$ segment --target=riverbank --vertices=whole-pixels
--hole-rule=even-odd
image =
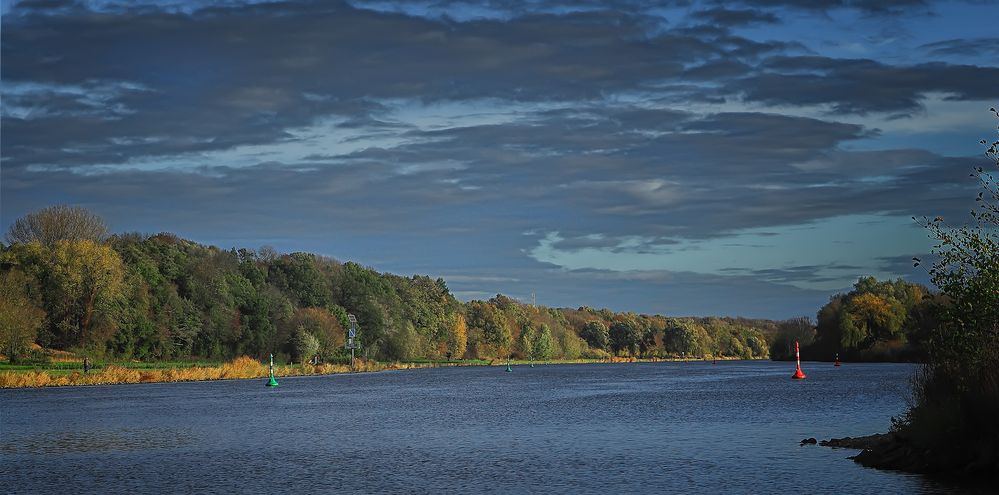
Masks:
[[[267,365],[248,357],[240,357],[230,362],[212,366],[196,365],[192,366],[142,369],[132,368],[125,364],[109,364],[86,373],[82,372],[82,363],[74,370],[61,368],[8,371],[0,371],[0,388],[23,388],[175,382],[265,378],[269,375]],[[354,367],[338,364],[296,364],[275,366],[275,377],[326,375],[363,372],[374,372],[391,370],[467,366],[505,366],[509,363],[514,366],[540,366],[550,364],[577,364],[684,361],[679,359],[653,358],[649,359],[629,358],[613,358],[609,359],[587,359],[536,361],[518,360],[483,360],[384,362],[358,360]]]
[[[898,432],[892,432],[853,438],[849,437],[819,441],[819,445],[834,448],[861,449],[860,453],[849,458],[855,462],[869,468],[900,471],[956,479],[971,479],[978,480],[999,478],[999,443],[993,442],[986,444],[978,443],[979,449],[964,449],[962,439],[955,438],[950,451],[933,453],[925,449],[919,448],[906,436]]]
[[[255,359],[242,357],[229,362],[213,366],[200,366],[145,369],[137,369],[122,365],[111,364],[85,372],[81,370],[67,371],[63,369],[23,371],[8,371],[0,372],[0,388],[34,388],[64,386],[102,385],[144,383],[175,382],[264,378],[268,377],[268,367]],[[322,364],[317,366],[307,365],[285,365],[275,366],[275,376],[279,377],[379,371],[412,367],[426,367],[430,365],[411,365],[399,363],[382,363],[359,360],[354,369],[347,365]]]

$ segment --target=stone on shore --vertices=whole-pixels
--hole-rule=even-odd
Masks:
[[[963,442],[955,442],[949,452],[933,452],[917,446],[907,437],[897,432],[853,438],[849,437],[819,441],[819,445],[835,448],[861,449],[860,453],[849,458],[866,467],[915,473],[955,476],[970,476],[974,478],[995,478],[999,472],[999,445],[993,441]]]

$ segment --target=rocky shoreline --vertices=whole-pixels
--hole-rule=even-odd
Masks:
[[[802,445],[813,444],[834,448],[861,449],[860,453],[848,458],[866,467],[956,478],[967,477],[978,479],[991,479],[996,477],[999,472],[999,443],[980,441],[972,442],[973,448],[956,440],[950,449],[944,452],[935,452],[916,446],[909,438],[898,432],[858,437],[835,438],[816,442],[814,438],[803,439]]]

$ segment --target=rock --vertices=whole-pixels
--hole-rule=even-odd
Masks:
[[[848,458],[866,467],[934,475],[962,481],[995,480],[996,483],[988,485],[990,489],[999,483],[999,446],[990,440],[981,441],[971,445],[956,441],[951,446],[932,451],[918,447],[908,436],[896,432],[855,438],[848,437],[819,441],[820,445],[836,448],[863,449],[858,454]]]
[[[806,438],[802,440],[801,439],[800,445],[812,444],[816,444],[817,442],[816,438],[812,437],[808,438]]]
[[[822,440],[818,445],[836,448],[867,449],[889,442],[892,438],[892,434],[876,434],[867,436],[852,438],[853,437],[836,438],[828,440]]]

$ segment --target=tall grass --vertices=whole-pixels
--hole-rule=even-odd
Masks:
[[[0,370],[0,388],[23,388],[60,386],[199,381],[263,378],[268,376],[268,366],[250,357],[243,356],[222,364],[213,366],[186,362],[172,364],[176,367],[162,368],[163,363],[156,363],[152,365],[132,363],[110,364],[95,369],[88,373],[83,373],[78,370],[68,371],[64,369],[38,370],[12,369]],[[356,372],[374,372],[388,370],[486,365],[505,366],[508,360],[421,361],[409,362],[381,362],[358,359],[352,369],[348,364],[326,363],[317,365],[305,364],[275,366],[275,375],[279,377],[334,374]],[[588,359],[533,361],[534,365],[555,364],[624,363],[671,361],[667,359],[641,359],[630,357],[612,357],[608,359]],[[513,360],[514,365],[527,365],[531,361]]]
[[[69,373],[57,370],[18,371],[0,371],[0,388],[13,388],[140,383],[196,381],[262,378],[268,376],[268,367],[255,359],[244,356],[217,366],[194,366],[182,368],[136,369],[121,365],[110,364],[87,373],[76,371]],[[432,367],[436,365],[415,363],[405,364],[358,360],[353,370],[348,365],[332,364],[275,366],[275,376],[291,376],[380,371],[390,369],[398,369]]]
[[[910,401],[910,409],[903,416],[893,419],[893,430],[922,453],[922,460],[930,471],[944,472],[959,471],[970,473],[991,472],[994,476],[999,470],[999,383],[999,349],[992,347],[983,353],[984,357],[973,365],[954,365],[950,363],[933,363],[919,369],[912,380],[913,395]]]

